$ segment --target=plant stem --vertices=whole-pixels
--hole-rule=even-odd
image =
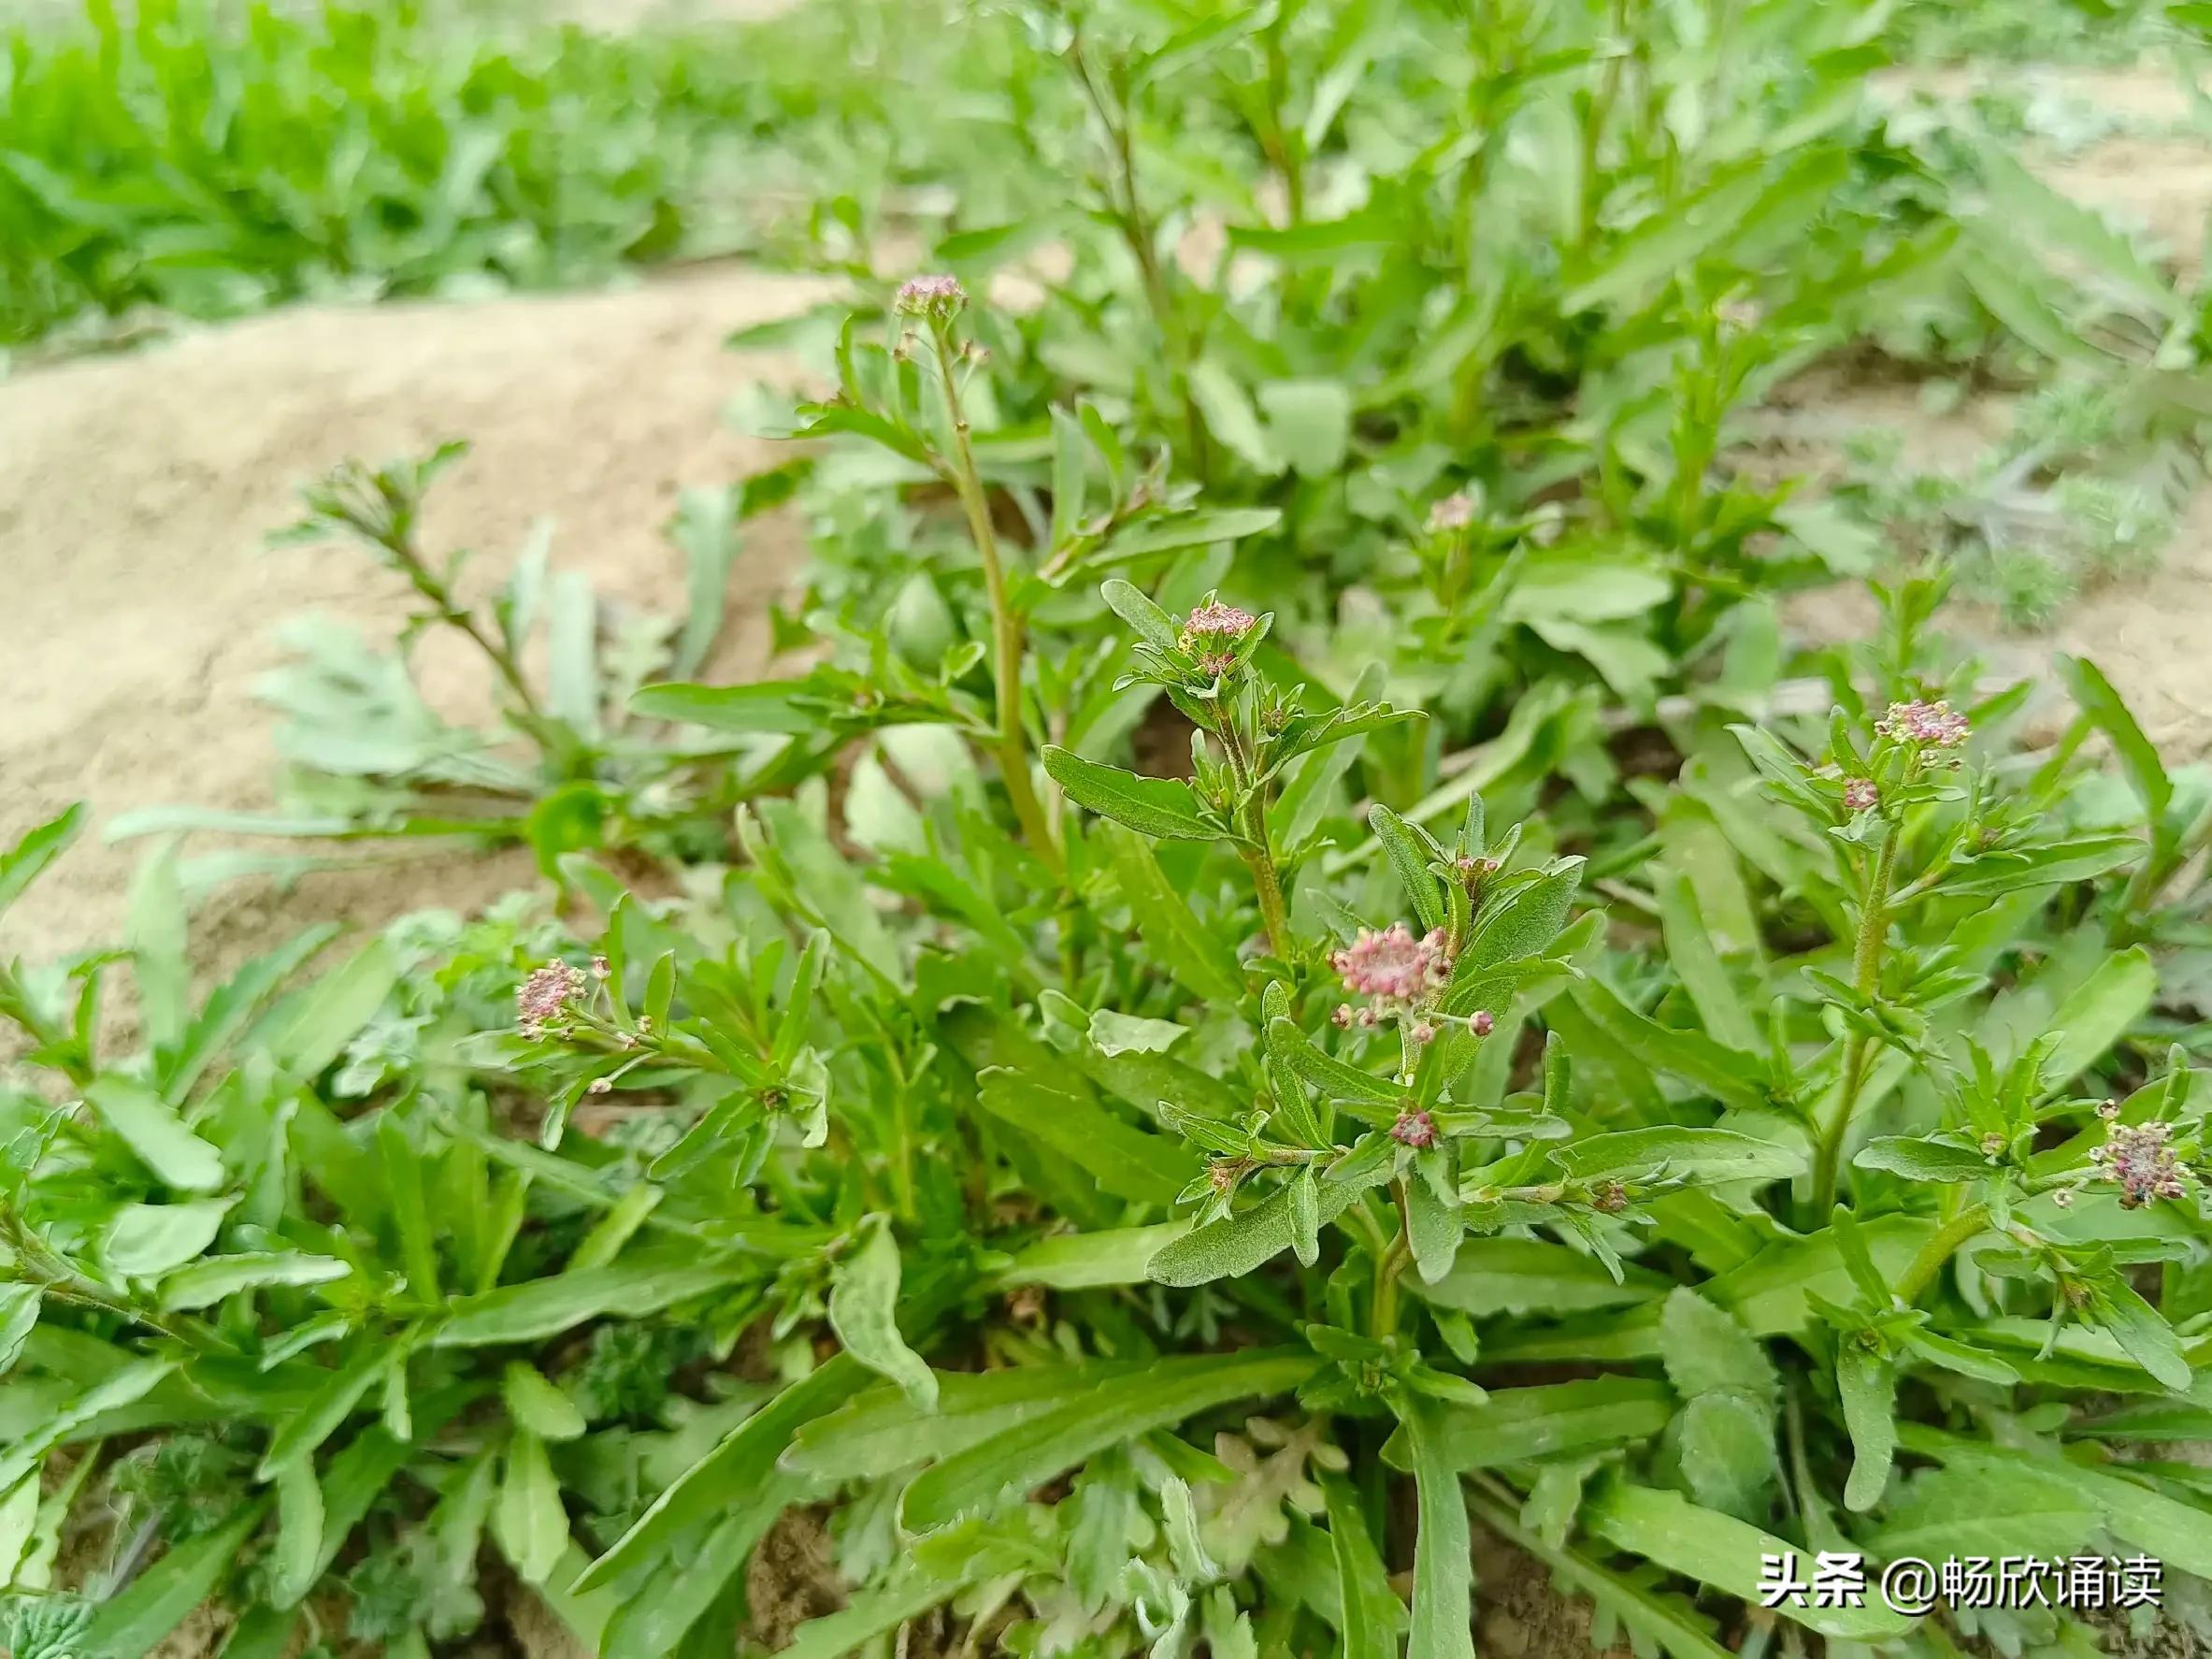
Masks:
[[[984,570],[994,629],[998,759],[1016,817],[1032,850],[1058,875],[1062,868],[1059,847],[1034,788],[1027,757],[1021,698],[1023,623],[1011,605],[1001,559],[957,387],[955,364],[946,325],[933,322],[931,330],[955,448],[955,482]]]
[[[1201,484],[1211,483],[1211,455],[1205,426],[1190,388],[1190,370],[1194,354],[1158,259],[1154,230],[1143,211],[1138,191],[1135,155],[1126,100],[1117,113],[1099,84],[1079,36],[1070,43],[1067,55],[1084,94],[1104,133],[1116,175],[1107,188],[1108,207],[1137,265],[1146,297],[1165,350],[1172,390],[1182,407],[1193,469]]]
[[[1990,1213],[1987,1203],[1976,1203],[1942,1225],[1921,1248],[1893,1288],[1900,1300],[1907,1306],[1916,1303],[1960,1248],[1982,1232],[1989,1224]]]
[[[1376,1259],[1371,1319],[1371,1334],[1380,1339],[1395,1334],[1399,1321],[1399,1280],[1406,1262],[1410,1259],[1410,1226],[1403,1179],[1393,1182],[1393,1195],[1400,1216],[1400,1230],[1386,1250]]]
[[[1868,1074],[1873,1039],[1855,1028],[1846,1039],[1844,1073],[1837,1105],[1818,1142],[1812,1215],[1817,1222],[1832,1209],[1837,1188],[1841,1157],[1849,1126]],[[1854,988],[1863,1001],[1872,1002],[1878,988],[1882,951],[1887,936],[1889,899],[1901,838],[1901,825],[1890,822],[1863,891],[1854,957]]]
[[[470,612],[457,602],[451,589],[440,580],[403,530],[379,540],[420,595],[437,608],[440,620],[461,630],[479,647],[520,702],[526,715],[534,723],[543,723],[544,714],[513,654],[501,642],[487,633]]]
[[[1270,844],[1264,801],[1259,790],[1253,789],[1244,806],[1246,842],[1240,844],[1240,851],[1253,875],[1270,953],[1282,960],[1289,960],[1290,932],[1286,903]]]

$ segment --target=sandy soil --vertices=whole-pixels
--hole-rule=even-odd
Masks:
[[[582,570],[634,606],[673,609],[681,591],[681,559],[659,534],[681,486],[724,482],[765,463],[765,446],[725,429],[717,417],[731,391],[754,379],[796,380],[797,365],[776,357],[735,358],[722,344],[732,328],[802,309],[821,292],[811,282],[709,267],[616,292],[456,304],[296,310],[112,357],[77,360],[0,382],[0,555],[10,694],[0,720],[0,839],[82,798],[102,821],[123,810],[169,802],[266,809],[274,764],[267,714],[252,700],[254,680],[280,657],[271,630],[301,611],[324,610],[389,639],[405,606],[395,580],[343,550],[265,549],[263,535],[294,517],[296,485],[349,454],[380,460],[466,435],[475,451],[439,483],[427,530],[434,543],[479,548],[478,579],[494,583],[535,517],[553,516],[555,565]],[[408,907],[485,899],[526,874],[520,866],[434,858],[396,883],[384,872],[312,876],[279,907],[249,884],[212,898],[203,944],[224,957],[273,941],[294,916],[341,915],[370,924]],[[108,846],[89,836],[0,923],[0,953],[38,957],[114,938],[140,844]],[[797,554],[788,525],[754,525],[732,587],[731,648],[756,662],[766,646],[765,607]]]

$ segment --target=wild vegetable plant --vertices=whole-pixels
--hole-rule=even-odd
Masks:
[[[297,658],[265,676],[258,695],[280,717],[275,740],[286,762],[279,813],[263,816],[162,807],[124,815],[108,828],[112,836],[212,830],[350,843],[453,838],[486,846],[526,844],[550,878],[567,851],[631,848],[676,860],[713,858],[726,846],[729,808],[755,788],[783,786],[822,762],[822,753],[790,755],[774,742],[725,744],[630,709],[631,695],[648,677],[694,671],[710,657],[723,628],[728,582],[740,550],[728,491],[689,490],[668,529],[685,555],[687,612],[680,620],[639,613],[596,590],[583,573],[553,569],[549,531],[535,534],[490,605],[477,604],[463,588],[468,551],[435,552],[423,524],[429,492],[441,472],[466,455],[467,445],[450,442],[422,457],[376,466],[346,461],[302,492],[307,515],[274,539],[280,545],[340,546],[366,556],[405,584],[414,602],[393,650],[380,650],[345,625],[323,616],[298,619],[283,631]],[[429,634],[458,642],[478,663],[496,718],[487,725],[460,724],[435,707],[421,685],[412,653]]]

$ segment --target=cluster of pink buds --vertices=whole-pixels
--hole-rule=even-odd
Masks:
[[[1464,890],[1472,898],[1479,898],[1485,886],[1501,868],[1501,861],[1494,858],[1461,855],[1454,859],[1454,870]]]
[[[910,279],[898,289],[894,308],[899,315],[923,318],[939,323],[948,322],[966,308],[968,297],[959,281],[951,275],[926,275]]]
[[[1854,814],[1874,810],[1880,803],[1879,789],[1873,780],[1865,778],[1853,778],[1845,782],[1842,798],[1846,809]]]
[[[1626,1210],[1629,1203],[1629,1194],[1624,1185],[1616,1180],[1607,1180],[1598,1184],[1589,1190],[1589,1201],[1592,1207],[1602,1214],[1616,1215]]]
[[[1472,522],[1476,509],[1475,498],[1466,492],[1458,492],[1440,498],[1432,504],[1428,518],[1428,528],[1433,532],[1444,532],[1466,528]]]
[[[1236,664],[1235,644],[1257,624],[1257,617],[1244,610],[1211,599],[1193,610],[1185,620],[1178,639],[1180,648],[1196,656],[1200,671],[1216,679],[1232,671]]]
[[[1348,1005],[1341,1006],[1332,1017],[1341,1028],[1356,1023],[1372,1028],[1391,1017],[1415,1015],[1448,984],[1452,964],[1442,928],[1416,937],[1402,921],[1380,932],[1362,929],[1352,945],[1334,953],[1329,960],[1347,991],[1371,999],[1367,1007],[1355,1013]]]
[[[517,988],[518,1026],[524,1036],[539,1037],[568,1012],[583,995],[587,980],[583,971],[554,959],[534,972]]]
[[[2184,1174],[2169,1141],[2170,1125],[2161,1120],[2133,1126],[2110,1121],[2105,1146],[2091,1150],[2090,1159],[2099,1166],[2103,1178],[2119,1186],[2120,1207],[2133,1210],[2158,1199],[2181,1199],[2187,1194]]]
[[[1939,748],[1952,748],[1963,743],[1971,733],[1966,716],[1952,710],[1946,700],[1917,700],[1890,703],[1886,717],[1876,723],[1875,729],[1882,737]]]
[[[1436,1144],[1438,1133],[1431,1116],[1426,1111],[1415,1110],[1401,1114],[1388,1132],[1391,1137],[1402,1145],[1417,1150],[1429,1148]]]

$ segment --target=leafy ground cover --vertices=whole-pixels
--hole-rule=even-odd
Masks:
[[[1905,370],[2125,391],[2156,442],[2196,383],[2174,273],[2131,291],[2029,256],[2026,212],[1971,211],[1988,162],[1900,149],[1852,78],[1879,21],[1784,6],[1743,20],[1739,56],[1680,14],[1628,37],[1549,13],[1470,38],[1439,15],[1041,13],[984,43],[967,129],[911,165],[955,183],[927,277],[780,333],[826,359],[828,397],[756,413],[805,441],[686,525],[692,619],[601,627],[611,607],[525,557],[487,602],[427,525],[440,457],[343,468],[308,494],[309,531],[351,545],[484,666],[495,726],[423,718],[403,659],[312,652],[284,684],[299,837],[458,836],[527,846],[557,892],[336,946],[328,929],[196,986],[176,848],[150,858],[122,947],[8,969],[0,1002],[27,1046],[7,1088],[10,1410],[0,1511],[15,1652],[138,1654],[210,1601],[236,1652],[431,1651],[534,1594],[596,1652],[1471,1652],[1472,1524],[1515,1541],[1596,1606],[1595,1638],[1664,1651],[2070,1652],[2125,1632],[2067,1612],[1755,1608],[1762,1553],[2156,1555],[2180,1604],[2212,1564],[2203,1470],[2170,1449],[2206,1436],[2201,867],[2212,821],[2203,770],[2168,767],[2093,662],[2064,659],[2056,723],[1935,633],[1938,603],[1977,550],[1935,535],[1887,551],[1867,640],[1807,654],[1780,627],[1785,593],[1874,567],[1874,546],[1741,470],[1734,417],[1799,366],[1876,350]],[[786,503],[804,515],[815,562],[785,636],[808,666],[740,685],[702,677],[733,527]],[[795,1624],[748,1568],[825,1525],[842,1603]],[[65,858],[80,813],[34,830],[0,866],[3,902]],[[880,229],[856,197],[793,233],[828,259]],[[1031,147],[986,185],[954,167],[979,132]],[[2058,488],[2056,450],[2010,483]]]

